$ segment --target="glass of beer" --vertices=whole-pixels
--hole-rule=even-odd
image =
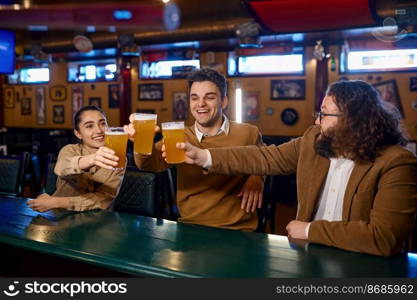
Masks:
[[[124,132],[123,127],[108,127],[105,132],[105,146],[115,151],[115,155],[119,157],[118,165],[114,169],[120,170],[124,168],[126,164],[126,153],[128,137],[128,134]]]
[[[152,114],[136,113],[133,123],[135,131],[134,142],[134,154],[142,154],[149,155],[152,153],[155,131],[157,116],[156,114]]]
[[[185,151],[181,150],[176,147],[176,143],[185,142],[184,123],[183,121],[181,122],[170,122],[162,123],[162,129],[166,154],[166,159],[167,163],[172,164],[176,164],[181,163],[185,161]]]

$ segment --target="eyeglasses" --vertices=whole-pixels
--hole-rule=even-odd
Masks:
[[[320,112],[316,112],[314,115],[315,120],[316,119],[318,118],[320,123],[321,123],[323,117],[330,116],[336,117],[340,117],[343,115],[341,114],[335,114],[325,113],[321,111]]]

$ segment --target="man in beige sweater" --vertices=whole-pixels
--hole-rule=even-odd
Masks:
[[[183,163],[177,166],[177,203],[180,215],[179,221],[183,222],[241,230],[254,231],[257,227],[257,219],[256,208],[261,206],[263,189],[263,178],[259,176],[250,176],[204,175],[199,167]],[[230,146],[262,144],[261,136],[256,126],[245,124],[239,124],[228,120],[223,113],[228,103],[226,82],[225,77],[213,70],[207,69],[201,69],[191,75],[188,82],[190,94],[190,110],[195,120],[195,124],[185,128],[186,141],[201,148],[212,148]],[[155,144],[151,155],[135,154],[135,163],[141,169],[156,172],[160,172],[169,167],[162,156],[163,141]],[[133,138],[134,130],[132,122],[126,129]]]
[[[179,143],[178,148],[186,150],[186,163],[199,165],[209,170],[209,174],[243,174],[272,175],[297,173],[298,203],[297,218],[286,226],[290,237],[341,248],[347,250],[385,256],[395,255],[404,249],[404,243],[415,222],[417,207],[417,158],[410,152],[402,147],[406,141],[400,129],[400,117],[398,111],[385,107],[376,90],[370,85],[362,81],[341,81],[330,85],[316,119],[316,126],[309,128],[303,136],[280,146],[258,147],[254,146],[246,147],[202,150],[189,144]]]

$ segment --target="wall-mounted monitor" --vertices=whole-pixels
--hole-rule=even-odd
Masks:
[[[14,32],[8,30],[4,30],[0,29],[0,74],[10,74],[14,73],[15,65],[15,36]]]

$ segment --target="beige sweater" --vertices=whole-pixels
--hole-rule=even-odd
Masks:
[[[57,189],[53,196],[60,197],[70,197],[70,210],[81,211],[95,209],[112,209],[113,201],[117,195],[123,179],[124,174],[124,170],[113,171],[94,166],[87,171],[82,171],[79,167],[79,159],[85,155],[91,154],[86,147],[81,144],[69,144],[62,148],[59,154],[57,162],[54,171],[58,177],[56,185]]]
[[[227,148],[223,149],[209,149],[212,156],[212,166],[208,172],[216,174],[242,174],[273,175],[297,173],[297,183],[298,205],[297,219],[301,221],[312,222],[309,231],[309,241],[353,251],[386,256],[397,254],[402,251],[404,242],[414,223],[417,209],[417,158],[407,150],[399,146],[388,146],[374,162],[362,163],[355,163],[344,195],[342,221],[328,221],[322,220],[312,221],[315,212],[322,187],[325,181],[330,164],[330,160],[317,155],[314,149],[314,140],[319,131],[318,127],[310,127],[302,137],[279,146]]]
[[[177,166],[177,204],[179,209],[180,215],[179,221],[184,222],[232,229],[254,231],[257,226],[257,217],[256,213],[247,213],[241,209],[241,199],[235,195],[240,191],[248,176],[204,175],[201,168],[196,166],[183,163]],[[261,136],[257,127],[247,124],[239,124],[234,122],[230,122],[229,134],[222,133],[216,136],[204,137],[200,143],[195,135],[194,126],[186,127],[185,132],[187,141],[201,148],[207,148],[242,145],[253,145],[262,143]],[[162,159],[161,153],[162,141],[155,144],[152,155],[148,156],[144,155],[135,155],[135,161],[137,166],[141,169],[154,172],[161,172],[170,166]]]

